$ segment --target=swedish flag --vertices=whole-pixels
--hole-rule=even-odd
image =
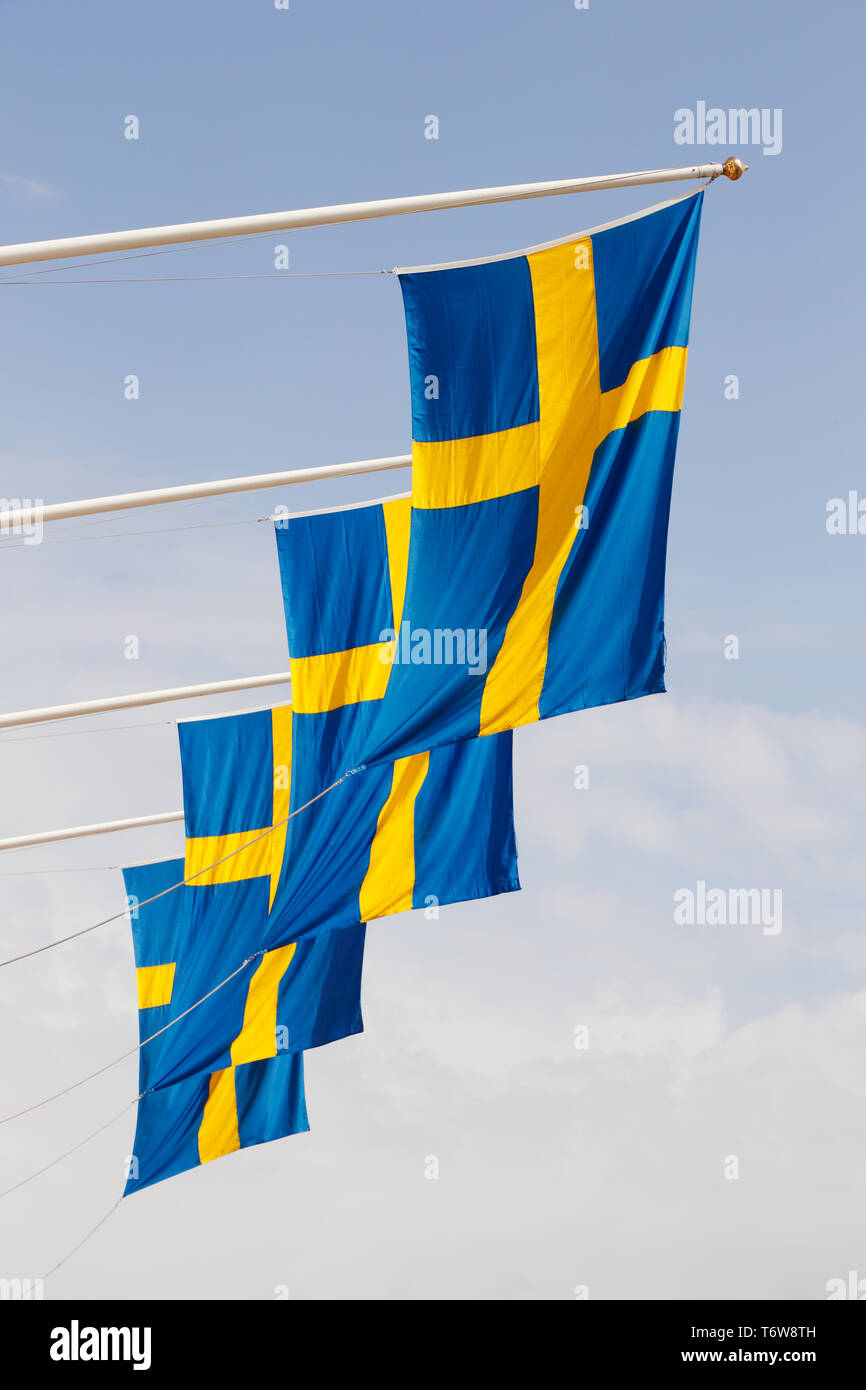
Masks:
[[[139,1101],[135,1141],[124,1195],[236,1150],[307,1130],[302,1051],[362,1030],[360,988],[365,928],[329,934],[264,955],[259,950],[267,903],[260,881],[233,885],[226,896],[190,886],[177,888],[184,875],[184,860],[124,869],[137,975],[140,1038]],[[222,982],[253,952],[257,957],[220,988]]]
[[[461,739],[492,734],[571,710],[634,698],[664,689],[663,587],[672,473],[685,376],[691,299],[702,198],[698,193],[567,241],[492,260],[401,272],[410,362],[413,438],[413,507],[401,650],[392,667],[379,718],[360,756],[366,762],[408,755]],[[425,658],[425,648],[441,633],[485,634],[486,671]]]
[[[289,822],[283,874],[271,917],[274,939],[291,927],[298,936],[329,926],[364,921],[420,907],[435,915],[439,905],[490,896],[519,889],[513,819],[511,735],[414,754],[383,766],[367,768],[310,806],[310,800],[356,764],[379,709],[388,680],[393,649],[390,634],[400,626],[409,549],[410,505],[408,498],[294,517],[276,527],[289,645],[293,700],[291,810],[308,807]]]
[[[166,1086],[192,1075],[289,1052],[298,1053],[363,1031],[360,997],[365,931],[360,923],[341,933],[291,942],[269,951],[263,941],[267,920],[267,880],[255,878],[203,885],[189,883],[149,903],[150,898],[183,881],[184,860],[124,870],[132,925],[142,1038],[157,1034],[141,1051],[140,1092]]]

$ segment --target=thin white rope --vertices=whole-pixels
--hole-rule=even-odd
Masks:
[[[78,1251],[115,1212],[123,1199],[123,1193],[115,1203],[85,1236],[42,1277],[44,1282],[52,1275]]]
[[[51,522],[51,529],[62,534],[73,531],[111,524],[115,522],[119,513],[135,511],[135,508],[118,508],[116,512],[96,517],[91,517],[85,520],[81,519]],[[214,501],[214,498],[193,498],[175,502],[168,502],[160,504],[164,513],[174,512],[178,510],[201,505],[206,502]]]
[[[116,264],[121,262],[202,249],[240,245],[274,239],[275,232],[271,232],[220,239],[185,243],[127,254],[113,254],[100,261],[85,260],[69,264],[59,264],[35,271],[18,272],[14,274],[0,277],[1,281],[13,281],[19,279],[99,266]]]
[[[242,971],[256,958],[265,954],[263,950],[249,956],[232,972],[222,980],[211,990],[191,1005],[175,1018],[154,1033],[139,1041],[136,1046],[84,1077],[57,1092],[30,1106],[0,1119],[0,1125],[4,1124],[37,1110],[101,1075],[140,1051],[144,1046],[170,1029],[191,1013],[215,994]]]
[[[140,284],[217,281],[286,280],[297,278],[334,278],[391,275],[396,273],[392,270],[383,268],[375,270],[312,272],[270,272],[264,273],[191,276],[162,276],[140,277],[71,278],[49,281],[40,281],[17,278],[8,283],[9,288],[31,285],[45,286],[102,284]],[[4,284],[4,278],[0,276],[0,285]]]
[[[74,873],[101,872],[112,870],[121,870],[127,866],[116,864],[114,865],[86,866],[75,866],[62,868],[44,869],[35,869],[19,871],[0,871],[0,877],[35,876],[42,876],[55,874]],[[164,862],[158,859],[145,862],[150,863]],[[136,867],[145,867],[144,863]]]
[[[40,1176],[77,1151],[120,1119],[141,1097],[139,1096],[130,1101],[115,1115],[69,1149],[27,1177],[14,1184],[0,1193],[0,1200],[23,1187]]]
[[[40,542],[40,546],[89,542],[108,539],[155,534],[166,534],[192,530],[242,526],[247,525],[260,524],[270,520],[269,515],[224,522],[198,523],[185,526],[152,528],[142,530],[94,535],[62,537],[58,539],[48,539]],[[22,548],[31,548],[26,540],[4,540],[0,537],[0,551]]]
[[[138,904],[139,909],[187,885],[237,855],[246,851],[259,841],[268,836],[334,789],[350,776],[363,769],[359,767],[346,773],[294,811],[244,844],[192,875],[181,880]],[[127,909],[78,931],[17,956],[0,961],[0,968],[47,951],[127,916]]]
[[[94,734],[111,733],[146,728],[160,728],[174,725],[179,721],[173,720],[150,721],[133,724],[99,727],[83,730],[72,730],[61,732],[7,738],[0,734],[0,745],[34,741],[46,741],[50,739],[65,738],[76,736],[90,736]]]
[[[274,512],[266,519],[277,522],[287,522],[327,514],[339,513],[381,505],[391,502],[410,499],[412,495],[410,491],[397,494],[349,503],[341,506],[321,508],[288,513],[286,516],[277,517]]]

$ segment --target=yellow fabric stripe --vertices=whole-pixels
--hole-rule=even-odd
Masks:
[[[292,751],[292,707],[287,706],[272,709],[273,781],[273,818],[274,830],[268,838],[270,845],[270,874],[271,878],[269,904],[269,912],[273,904],[279,881],[284,856],[287,833],[287,824],[279,824],[288,818],[290,807]]]
[[[537,539],[534,560],[496,660],[486,679],[481,711],[480,733],[489,734],[536,720],[547,658],[548,635],[559,574],[574,542],[575,509],[582,504],[599,430],[600,391],[592,244],[589,237],[576,245],[585,248],[585,256],[577,255],[574,243],[528,255],[534,297],[540,404],[540,461]]]
[[[613,430],[620,429],[649,411],[678,412],[681,408],[684,389],[687,355],[687,347],[670,347],[634,364],[625,383],[620,388],[602,394],[599,443]]]
[[[296,950],[296,943],[292,943],[265,953],[251,979],[248,989],[242,1029],[230,1047],[232,1064],[239,1064],[277,1055],[276,1036],[277,1005],[279,984],[289,965]]]
[[[199,1160],[204,1163],[240,1149],[235,1078],[237,1065],[277,1055],[276,1034],[277,1005],[279,984],[296,950],[296,942],[264,954],[249,983],[242,1030],[231,1046],[232,1065],[211,1075],[208,1095],[198,1133]]]
[[[175,962],[161,965],[138,967],[136,972],[137,978],[138,1006],[140,1010],[169,1004],[171,1000],[175,970]]]
[[[417,508],[433,508],[459,506],[500,497],[534,486],[539,480],[540,456],[540,429],[538,421],[497,433],[435,443],[413,442],[412,504]]]
[[[259,877],[269,877],[271,873],[271,835],[263,834],[264,828],[227,835],[186,839],[185,879],[194,878],[194,886],[232,882]],[[243,853],[235,853],[248,845]],[[233,856],[219,863],[227,855]],[[206,868],[214,864],[216,868]]]
[[[198,1147],[200,1162],[203,1164],[240,1149],[235,1080],[235,1067],[231,1066],[210,1075],[208,1099],[205,1104],[198,1132]]]
[[[394,620],[393,624],[395,631],[399,632],[404,602],[407,576],[412,499],[404,498],[382,504],[387,545],[389,574]]]
[[[424,752],[395,761],[390,793],[380,813],[371,849],[370,864],[359,894],[361,920],[365,922],[383,916],[411,909],[415,878],[414,816],[415,802],[429,768],[429,752]]]
[[[300,714],[320,713],[363,701],[378,700],[383,697],[390,670],[390,661],[380,659],[383,652],[388,654],[388,644],[375,643],[347,651],[291,659],[290,664],[294,710]]]

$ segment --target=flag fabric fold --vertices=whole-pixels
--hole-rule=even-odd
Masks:
[[[702,192],[566,241],[486,261],[400,272],[407,328],[412,402],[413,464],[411,535],[401,637],[377,719],[358,757],[367,765],[518,727],[559,713],[638,697],[664,690],[663,590],[672,473],[683,392]],[[440,634],[461,635],[461,651],[485,649],[484,670],[469,662],[438,663],[428,657]]]

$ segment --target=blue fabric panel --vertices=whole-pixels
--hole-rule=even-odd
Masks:
[[[231,834],[268,827],[273,823],[273,736],[270,710],[234,716],[179,723],[178,729],[182,763],[186,833],[188,839]]]
[[[137,900],[131,913],[131,926],[136,967],[166,964],[175,960],[181,932],[181,921],[175,909],[176,894],[168,893],[153,903],[147,901],[184,880],[184,859],[179,859],[146,865],[123,869],[125,890],[128,898]],[[139,908],[139,903],[146,903],[147,907]]]
[[[479,265],[400,275],[407,327],[412,405],[412,439],[423,443],[490,434],[538,421],[539,397],[534,306],[529,266],[524,256]],[[438,379],[438,399],[430,388],[430,377]]]
[[[692,294],[703,197],[701,193],[648,215],[592,235],[601,389],[606,392],[622,385],[634,363],[667,347],[688,346]]]
[[[198,1132],[209,1089],[209,1077],[205,1075],[192,1078],[167,1089],[144,1094],[138,1101],[136,1130],[133,1146],[133,1156],[137,1162],[138,1177],[132,1167],[123,1193],[124,1197],[200,1164],[198,1148]]]
[[[361,983],[366,930],[364,925],[354,925],[343,930],[329,931],[310,939],[300,941],[279,989],[277,1020],[288,1032],[286,1050],[293,1053],[305,1051],[363,1031],[361,1008]]]
[[[429,770],[415,802],[415,857],[416,875],[412,906],[424,908],[431,897],[442,903],[474,899],[519,889],[512,803],[512,736],[510,732],[435,749],[430,753]]]
[[[291,519],[277,524],[275,530],[291,658],[344,651],[378,642],[381,630],[393,627],[393,609],[389,579],[386,534],[381,505]]]
[[[355,766],[367,741],[381,701],[366,701],[319,713],[301,714],[293,711],[292,728],[292,780],[290,806],[292,811],[297,810],[334,781]]]
[[[595,453],[587,489],[588,529],[577,532],[572,550],[561,575],[551,625],[547,665],[540,706],[541,717],[664,691],[664,640],[663,611],[666,541],[679,413],[652,412],[609,436]]]
[[[243,1148],[308,1131],[309,1126],[305,1101],[303,1055],[287,1055],[237,1066],[235,1079],[239,1137]]]

